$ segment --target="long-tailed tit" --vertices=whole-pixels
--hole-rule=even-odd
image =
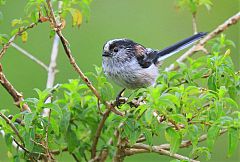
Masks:
[[[102,53],[103,59],[102,64],[103,70],[106,76],[112,80],[117,84],[124,88],[132,89],[136,89],[149,86],[154,84],[159,74],[158,66],[160,62],[178,52],[188,47],[201,38],[207,34],[201,32],[177,43],[160,51],[149,48],[145,48],[144,46],[133,41],[128,39],[114,39],[107,42],[106,43],[103,48],[103,55]]]

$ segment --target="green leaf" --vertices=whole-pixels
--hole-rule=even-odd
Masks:
[[[151,124],[151,123],[153,119],[153,110],[149,108],[149,109],[146,110],[145,115],[145,119],[147,123],[147,124]]]
[[[54,30],[50,30],[49,37],[50,39],[54,37],[55,35],[55,31]]]
[[[20,162],[20,157],[17,153],[17,155],[14,155],[13,160],[15,162]]]
[[[5,134],[4,138],[5,136],[4,140],[5,138],[5,142],[9,150],[11,150],[12,146],[13,138],[11,134],[9,133],[8,133],[6,134]]]
[[[65,110],[63,110],[63,116],[61,120],[60,124],[61,134],[62,132],[64,136],[68,128],[70,120],[70,116],[71,114],[68,109],[69,108],[65,108]]]
[[[24,119],[25,127],[28,131],[29,129],[32,124],[32,122],[36,114],[34,113],[26,113],[24,117]]]
[[[218,93],[219,99],[222,99],[227,91],[227,90],[225,86],[221,86]]]
[[[209,160],[211,158],[211,154],[208,148],[204,147],[199,147],[195,149],[194,148],[192,155],[192,156],[197,158],[198,157],[202,154],[205,154],[207,160]]]
[[[161,95],[159,100],[168,100],[168,101],[173,103],[176,104],[177,108],[178,107],[180,106],[180,102],[179,98],[174,95],[167,93],[162,95]]]
[[[144,135],[146,139],[147,145],[148,143],[151,147],[153,145],[153,141],[152,132],[150,130],[146,129],[144,133]]]
[[[220,128],[216,125],[213,125],[213,126],[209,128],[207,135],[207,142],[209,150],[211,151],[213,148],[215,141],[217,138],[218,137]]]
[[[229,128],[228,133],[228,157],[232,156],[232,155],[237,148],[238,147],[239,137],[239,130],[235,128]]]
[[[194,149],[196,147],[198,143],[199,131],[198,127],[195,125],[189,125],[188,131],[188,135],[192,143]]]
[[[70,128],[69,128],[66,135],[66,139],[68,147],[68,151],[71,153],[76,149],[79,144],[78,139],[76,135],[76,132],[74,131]]]
[[[11,23],[12,28],[13,27],[17,25],[22,25],[23,23],[24,22],[20,19],[13,19]]]
[[[208,79],[208,87],[211,91],[212,90],[216,91],[217,87],[216,84],[216,80],[214,75],[211,75]]]
[[[237,102],[239,102],[240,101],[239,97],[240,99],[240,96],[236,95],[238,94],[238,91],[236,87],[232,86],[230,87],[229,88],[229,94],[232,99]]]
[[[223,101],[225,101],[226,105],[236,109],[240,108],[239,107],[239,105],[231,98],[225,97],[227,98],[223,98]]]
[[[34,140],[35,136],[35,134],[34,129],[30,128],[32,129],[29,129],[29,131],[25,131],[23,137],[24,143],[26,148],[30,151],[32,151],[33,147],[34,147],[34,143],[31,141]]]
[[[166,131],[165,136],[168,142],[170,142],[170,150],[172,154],[177,152],[181,143],[182,137],[180,133],[181,132],[178,132],[171,127],[167,128]]]

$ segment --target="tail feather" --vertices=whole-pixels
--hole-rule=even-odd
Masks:
[[[203,37],[208,33],[204,32],[201,32],[199,33],[194,35],[179,42],[158,52],[157,55],[158,56],[154,59],[154,63],[160,61],[161,61],[167,58],[180,51],[181,50],[182,50],[188,47],[198,40]]]

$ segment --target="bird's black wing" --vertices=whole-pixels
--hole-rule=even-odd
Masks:
[[[139,64],[142,68],[146,68],[150,67],[153,63],[153,61],[157,56],[158,52],[157,50],[153,50],[153,49],[148,48],[144,50],[142,54],[142,55],[137,56],[137,59]]]
[[[194,35],[179,42],[175,44],[160,51],[153,50],[148,48],[147,49],[140,45],[138,46],[136,46],[137,59],[139,64],[142,68],[147,68],[151,66],[153,64],[157,64],[158,62],[163,60],[184,49],[188,47],[198,40],[205,36],[207,33],[200,32],[200,33]]]

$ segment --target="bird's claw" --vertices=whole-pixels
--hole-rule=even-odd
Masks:
[[[116,105],[118,109],[121,104],[120,98],[122,97],[124,90],[125,92],[125,87],[124,89],[122,89],[119,93],[116,98]]]

